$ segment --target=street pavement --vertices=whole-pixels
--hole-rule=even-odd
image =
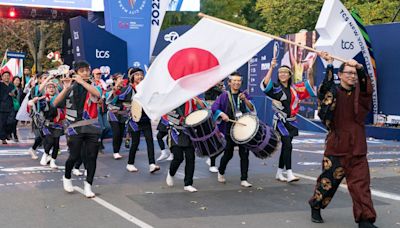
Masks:
[[[270,158],[263,161],[250,154],[249,182],[253,184],[253,188],[244,188],[240,186],[240,176],[239,157],[237,153],[228,165],[226,173],[227,184],[217,183],[217,174],[209,172],[205,158],[196,158],[194,185],[199,191],[195,194],[183,191],[184,164],[183,163],[175,177],[175,187],[167,187],[165,179],[169,165],[168,161],[160,162],[161,170],[154,174],[150,174],[145,143],[143,138],[137,154],[135,166],[140,170],[136,173],[130,173],[125,170],[128,157],[128,149],[121,148],[122,160],[112,159],[112,145],[110,140],[106,140],[105,154],[99,154],[95,179],[93,189],[97,196],[93,199],[86,199],[82,193],[84,177],[72,177],[76,192],[69,194],[62,189],[62,177],[67,156],[65,137],[61,141],[61,152],[56,162],[60,167],[56,170],[41,166],[38,160],[31,160],[28,151],[33,142],[33,136],[27,127],[19,127],[20,142],[0,146],[0,228],[39,227],[111,227],[115,228],[132,227],[285,227],[311,228],[357,227],[352,216],[352,202],[344,181],[328,208],[322,211],[325,224],[315,224],[310,221],[310,210],[307,202],[313,192],[315,181],[321,170],[321,163],[324,146],[324,134],[304,132],[294,140],[293,159],[293,169],[301,178],[300,182],[290,184],[279,182],[274,179],[279,151]],[[376,226],[381,227],[400,228],[400,142],[368,139],[369,153],[368,157],[372,179],[371,187],[373,195],[374,205],[378,215]],[[156,157],[161,153],[155,139]],[[42,148],[37,154],[41,156]]]

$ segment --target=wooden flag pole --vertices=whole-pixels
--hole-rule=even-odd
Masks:
[[[289,40],[270,34],[263,32],[244,26],[231,22],[222,19],[207,15],[203,13],[198,13],[198,16],[203,18],[207,18],[228,25],[241,29],[258,34],[259,35],[264,36],[287,43],[293,45],[304,48],[305,49],[312,52],[321,53],[321,51],[319,51],[313,48],[299,44]],[[330,55],[332,58],[342,62],[346,62],[348,61],[344,59],[336,56]]]

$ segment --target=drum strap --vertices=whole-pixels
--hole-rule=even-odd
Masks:
[[[217,133],[219,132],[219,129],[216,127],[211,134],[198,138],[194,138],[192,137],[188,134],[191,140],[195,142],[203,142],[212,137]]]

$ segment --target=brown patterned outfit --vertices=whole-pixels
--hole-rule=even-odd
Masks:
[[[318,92],[320,117],[329,130],[326,140],[326,145],[322,167],[322,173],[318,178],[314,193],[309,202],[310,206],[316,209],[324,208],[329,204],[342,180],[345,176],[348,187],[353,203],[353,212],[356,223],[365,220],[375,223],[376,215],[371,198],[370,185],[370,176],[367,158],[367,147],[364,121],[371,107],[372,97],[372,89],[371,80],[362,69],[357,71],[359,82],[353,90],[349,91],[333,83],[333,66],[328,64],[326,77]]]

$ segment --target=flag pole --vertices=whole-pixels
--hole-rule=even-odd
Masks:
[[[321,53],[321,51],[315,49],[304,45],[299,44],[289,40],[270,34],[254,29],[244,26],[231,22],[222,19],[207,15],[203,13],[198,13],[198,16],[202,18],[207,18],[228,25],[241,29],[258,34],[259,35],[268,37],[277,40],[306,49],[306,50],[317,53]],[[348,61],[344,59],[336,56],[330,55],[332,58],[342,62],[346,62]]]
[[[5,52],[4,56],[1,63],[0,69],[1,69],[5,66],[3,65],[7,65],[5,64],[5,60],[7,60],[8,47]]]

